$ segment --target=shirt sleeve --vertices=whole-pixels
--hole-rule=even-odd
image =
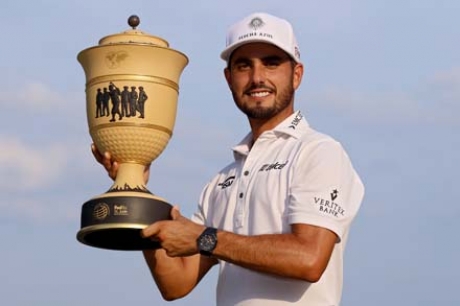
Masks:
[[[301,223],[327,228],[337,234],[340,241],[346,233],[360,206],[364,193],[364,187],[353,167],[347,154],[339,143],[331,139],[327,139],[306,145],[298,154],[292,174],[292,184],[290,190],[288,206],[288,220],[290,224]]]
[[[207,196],[209,187],[209,182],[203,189],[200,196],[198,205],[197,209],[193,215],[192,214],[191,220],[194,222],[202,225],[206,225],[206,220],[205,207],[204,207],[208,201],[206,201]]]

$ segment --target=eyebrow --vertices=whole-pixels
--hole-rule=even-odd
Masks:
[[[288,56],[272,55],[270,56],[269,56],[262,58],[262,61],[281,61],[279,62],[289,61],[290,59],[290,57]]]

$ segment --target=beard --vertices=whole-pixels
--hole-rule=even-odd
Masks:
[[[291,81],[286,87],[281,90],[275,98],[274,104],[264,107],[260,105],[251,106],[246,103],[244,103],[243,99],[239,96],[232,90],[232,95],[235,102],[237,106],[248,118],[255,119],[259,119],[266,120],[271,118],[278,114],[289,106],[293,100],[294,94],[294,89]],[[250,88],[246,92],[251,90],[258,89],[267,89],[273,91],[272,88],[262,84],[252,84]]]

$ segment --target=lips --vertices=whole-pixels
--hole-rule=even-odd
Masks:
[[[260,86],[258,87],[253,87],[246,91],[245,94],[250,96],[253,97],[265,97],[273,93],[275,91],[270,88],[263,86],[265,87],[260,87]]]
[[[257,92],[251,92],[248,94],[252,97],[263,97],[267,96],[272,92],[264,91],[261,91]]]

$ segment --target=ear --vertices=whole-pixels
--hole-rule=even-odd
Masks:
[[[229,68],[225,68],[224,70],[224,74],[228,85],[231,90],[232,87],[231,73],[229,69]]]
[[[296,90],[300,85],[302,80],[304,69],[304,68],[303,64],[299,63],[298,63],[294,66],[293,77],[293,88]]]

